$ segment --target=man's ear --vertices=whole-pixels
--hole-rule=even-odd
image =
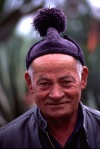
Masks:
[[[87,67],[85,66],[83,66],[82,79],[81,78],[82,82],[82,86],[81,84],[82,88],[83,90],[85,88],[87,84],[87,80],[89,72]]]
[[[31,94],[33,93],[33,88],[31,78],[28,72],[26,71],[24,75],[28,89]]]

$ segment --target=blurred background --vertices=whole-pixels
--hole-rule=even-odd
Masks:
[[[84,104],[94,108],[100,111],[100,0],[60,0],[0,0],[0,127],[6,124],[12,120],[16,118],[26,111],[34,106],[34,101],[28,91],[24,77],[24,73],[26,69],[25,64],[25,60],[26,54],[31,45],[40,39],[39,35],[37,34],[32,25],[32,21],[38,8],[47,7],[57,7],[62,8],[65,13],[67,17],[67,29],[66,34],[72,38],[80,45],[84,52],[85,58],[85,64],[89,69],[89,74],[88,81],[86,89],[82,92],[82,99],[81,99]]]

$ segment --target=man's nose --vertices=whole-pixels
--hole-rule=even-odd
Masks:
[[[60,85],[56,84],[54,85],[53,85],[50,91],[49,96],[50,98],[59,99],[63,97],[64,95],[64,93]]]

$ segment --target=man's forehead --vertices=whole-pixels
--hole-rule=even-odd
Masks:
[[[46,64],[50,64],[51,63],[55,64],[60,63],[66,63],[64,64],[68,63],[73,62],[75,63],[76,59],[73,57],[69,55],[61,54],[46,54],[48,55],[44,55],[39,57],[34,60],[33,60],[32,64],[33,62],[33,66],[35,64],[39,65],[43,63]]]
[[[67,55],[69,56],[67,56],[63,54],[50,54],[48,55],[47,55],[40,57],[36,59],[32,62],[32,65],[34,72],[40,71],[41,72],[46,72],[44,71],[51,72],[56,72],[60,71],[59,72],[68,70],[69,68],[69,70],[77,68],[75,67],[76,65],[76,59],[71,56]]]

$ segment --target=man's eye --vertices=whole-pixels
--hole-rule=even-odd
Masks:
[[[72,83],[72,81],[70,80],[65,80],[61,83],[63,83],[63,85],[71,85]]]
[[[39,83],[39,87],[41,90],[45,90],[49,88],[50,87],[50,83],[46,82],[41,82]]]
[[[67,84],[73,82],[69,80],[65,80],[62,82]]]

